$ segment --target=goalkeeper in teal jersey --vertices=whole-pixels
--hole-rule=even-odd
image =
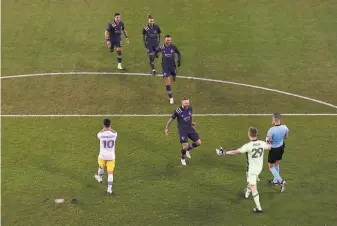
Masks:
[[[270,145],[263,141],[257,139],[258,132],[256,128],[250,127],[248,131],[248,135],[250,142],[247,143],[240,148],[230,151],[226,151],[221,148],[216,150],[217,155],[235,155],[243,153],[246,153],[247,163],[247,179],[248,185],[245,191],[245,198],[249,197],[250,193],[252,193],[253,198],[257,208],[252,209],[257,213],[262,213],[262,208],[260,204],[259,198],[259,194],[257,188],[257,184],[258,176],[261,172],[263,168],[263,156],[265,150],[270,150]]]

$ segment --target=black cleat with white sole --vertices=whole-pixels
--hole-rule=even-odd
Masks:
[[[262,209],[254,208],[253,207],[253,211],[256,213],[263,213]]]

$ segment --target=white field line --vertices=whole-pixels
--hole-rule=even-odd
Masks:
[[[273,92],[282,94],[295,97],[313,102],[328,106],[332,108],[337,109],[337,106],[327,102],[308,97],[288,92],[275,89],[268,88],[260,86],[258,86],[242,83],[213,79],[207,78],[193,77],[181,76],[177,76],[178,78],[195,80],[211,82],[227,84],[238,86],[242,86],[247,87]],[[126,75],[147,76],[152,76],[151,74],[143,73],[131,73],[109,72],[65,72],[63,73],[44,73],[32,74],[28,74],[9,76],[2,76],[1,79],[7,79],[18,78],[29,77],[44,76],[65,75]],[[158,75],[156,76],[160,76],[162,75]]]
[[[53,114],[49,115],[45,115],[41,114],[43,115],[1,115],[1,117],[15,118],[36,117],[169,117],[172,115],[170,114],[98,114],[94,115],[86,114],[73,114],[57,115]],[[271,112],[270,114],[193,114],[194,117],[217,117],[226,116],[230,117],[239,116],[272,116]],[[314,114],[304,114],[306,113],[300,114],[302,113],[296,114],[287,113],[281,115],[286,116],[337,116],[337,114],[332,114],[328,113],[326,114],[322,113]]]

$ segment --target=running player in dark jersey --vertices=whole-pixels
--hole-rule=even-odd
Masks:
[[[178,129],[180,140],[180,142],[183,146],[181,150],[181,161],[182,165],[186,165],[185,155],[187,158],[191,158],[190,151],[192,149],[196,147],[200,146],[201,142],[199,134],[196,132],[195,128],[195,124],[192,120],[192,108],[189,103],[189,99],[185,97],[182,100],[182,105],[177,108],[173,113],[171,117],[167,123],[165,130],[165,134],[168,135],[168,131],[170,126],[173,121],[173,120],[177,118]],[[188,142],[188,138],[192,140],[192,142],[189,146]]]
[[[177,54],[178,57],[177,64],[178,67],[181,66],[181,54],[177,47],[173,44],[172,45],[172,40],[170,35],[166,35],[165,38],[165,43],[159,46],[152,57],[152,61],[153,61],[156,55],[160,52],[162,52],[162,63],[163,77],[165,81],[166,89],[169,99],[170,104],[173,104],[174,102],[171,89],[171,82],[170,77],[172,76],[174,82],[176,78],[176,60],[175,55]]]
[[[157,74],[156,73],[154,62],[154,60],[152,60],[152,57],[159,45],[160,39],[161,30],[159,26],[156,24],[154,24],[154,18],[153,16],[149,14],[148,17],[148,24],[144,27],[142,31],[143,37],[143,41],[146,49],[149,56],[149,61],[152,71],[153,75]]]
[[[121,36],[122,32],[123,32],[127,42],[129,42],[128,36],[124,24],[121,20],[120,15],[119,13],[115,13],[114,17],[114,21],[108,24],[105,33],[105,39],[108,47],[111,52],[115,51],[114,50],[114,47],[116,47],[118,64],[117,68],[121,70],[123,69],[121,64],[122,62],[122,50],[121,52],[122,44],[122,38]]]

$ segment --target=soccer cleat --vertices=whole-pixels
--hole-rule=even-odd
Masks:
[[[256,213],[262,213],[263,212],[261,208],[256,208],[258,207],[254,208],[253,207],[253,211]]]
[[[280,183],[281,185],[280,192],[284,192],[285,191],[285,187],[286,181],[284,180]]]
[[[170,98],[169,102],[170,104],[174,104],[174,99],[172,98]]]
[[[278,182],[274,182],[274,180],[270,180],[268,181],[270,185],[278,185],[279,183]]]
[[[156,74],[156,70],[154,68],[152,71],[152,75],[155,76]]]
[[[244,189],[245,197],[247,199],[248,199],[250,194],[251,194],[251,189],[247,188]]]
[[[119,70],[123,70],[121,63],[118,63],[117,69],[118,68]]]
[[[189,151],[186,151],[186,157],[190,159],[191,159],[191,155],[190,155]]]
[[[185,159],[181,159],[181,163],[182,165],[186,165],[186,160]]]
[[[107,189],[107,193],[110,194],[112,194],[112,187],[110,185]]]
[[[102,183],[102,177],[101,177],[97,175],[94,176],[96,180],[100,183]]]

